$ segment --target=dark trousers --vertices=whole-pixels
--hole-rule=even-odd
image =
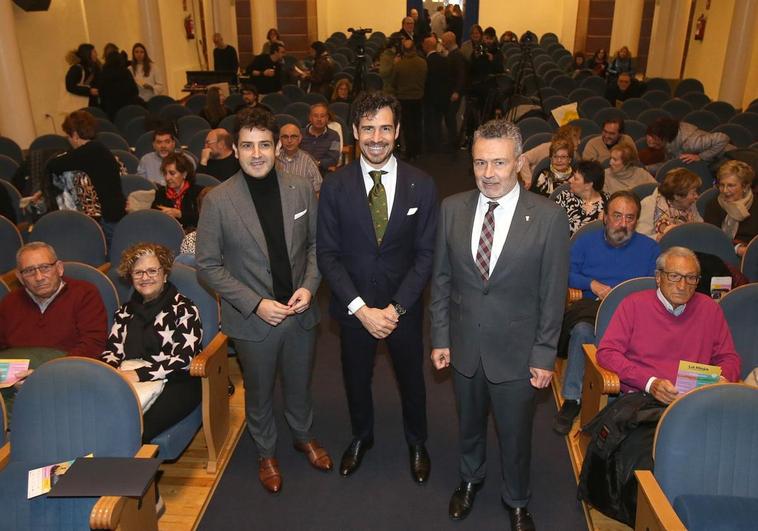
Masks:
[[[401,316],[399,326],[386,339],[387,344],[400,392],[405,436],[408,444],[423,444],[427,437],[426,397],[423,370],[422,313],[420,308],[411,315]],[[373,439],[374,412],[371,386],[374,366],[374,362],[378,341],[362,327],[358,328],[342,326],[340,334],[343,374],[350,414],[353,437],[362,440]]]
[[[480,483],[484,480],[486,471],[486,448],[488,411],[492,408],[500,445],[502,482],[501,495],[503,501],[513,508],[526,506],[530,496],[530,471],[532,430],[536,394],[528,379],[497,383],[488,381],[481,362],[477,371],[471,379],[454,370],[453,375],[459,421],[460,459],[460,475],[463,482]]]
[[[143,415],[143,430],[142,443],[148,443],[158,435],[183,419],[195,410],[202,400],[202,390],[200,378],[187,376],[167,381],[166,385],[154,403]]]
[[[457,120],[457,115],[462,101],[459,98],[458,100],[449,104],[445,114],[445,124],[447,132],[447,148],[450,150],[458,148],[460,139],[459,130],[459,126]]]
[[[443,151],[442,136],[443,127],[442,123],[447,113],[447,109],[448,105],[440,104],[436,104],[432,102],[424,101],[424,124],[425,152],[430,153]]]
[[[401,107],[401,133],[404,139],[405,153],[406,158],[412,158],[417,156],[421,153],[422,145],[422,138],[423,100],[399,100]]]

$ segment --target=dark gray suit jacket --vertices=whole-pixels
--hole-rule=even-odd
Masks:
[[[529,367],[553,370],[557,343],[560,332],[567,287],[569,256],[568,222],[564,211],[554,203],[521,188],[513,219],[503,249],[488,281],[482,280],[471,252],[472,231],[482,229],[473,225],[479,192],[475,190],[452,196],[443,201],[435,250],[431,305],[432,348],[450,348],[452,365],[459,372],[469,377],[474,375],[481,359],[487,379],[497,383],[530,377]]]
[[[230,337],[250,341],[262,341],[272,328],[253,312],[263,298],[274,299],[273,282],[265,237],[244,176],[239,172],[228,180],[214,188],[204,199],[197,232],[196,256],[199,277],[221,296],[222,315],[221,330]],[[310,183],[304,179],[279,172],[279,181],[285,236],[292,271],[293,289],[304,287],[310,291],[314,299],[309,309],[290,318],[296,319],[305,330],[318,325],[319,315],[315,297],[321,279],[316,262],[317,202]]]

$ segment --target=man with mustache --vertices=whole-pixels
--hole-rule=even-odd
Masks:
[[[353,131],[360,148],[361,156],[323,181],[319,203],[317,247],[318,268],[331,287],[330,313],[340,326],[341,358],[352,428],[352,441],[344,453],[340,467],[340,474],[347,477],[358,469],[365,453],[373,444],[373,404],[371,385],[375,354],[379,340],[386,340],[401,394],[405,438],[409,446],[411,476],[417,484],[426,484],[430,469],[430,461],[425,446],[427,427],[423,358],[422,326],[423,318],[421,295],[431,274],[438,209],[436,188],[430,176],[396,159],[392,152],[400,131],[400,106],[395,97],[376,92],[364,94],[353,105]]]
[[[604,230],[591,232],[576,239],[571,248],[570,257],[569,287],[582,290],[583,298],[569,307],[564,317],[563,331],[570,330],[567,352],[567,362],[562,390],[563,402],[561,410],[555,415],[553,430],[562,435],[568,434],[579,411],[585,363],[582,345],[595,342],[594,326],[596,313],[600,303],[616,285],[631,278],[655,275],[655,261],[659,254],[658,244],[652,239],[635,231],[641,207],[639,198],[631,191],[618,191],[610,197],[604,219]]]

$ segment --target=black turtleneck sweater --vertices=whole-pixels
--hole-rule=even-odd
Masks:
[[[243,172],[265,237],[273,282],[274,297],[280,303],[287,304],[293,293],[293,286],[291,269],[285,237],[281,199],[278,178],[274,168],[265,177],[259,180]]]

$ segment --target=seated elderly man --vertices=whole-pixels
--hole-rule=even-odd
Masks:
[[[653,275],[659,251],[658,244],[652,239],[635,231],[640,211],[640,202],[636,195],[627,191],[620,191],[610,197],[604,219],[604,230],[592,232],[578,238],[571,247],[569,277],[569,287],[582,290],[582,299],[571,305],[564,316],[562,345],[568,332],[567,362],[562,391],[564,402],[554,419],[553,428],[557,433],[564,435],[570,431],[575,417],[579,414],[585,361],[582,344],[595,342],[594,326],[595,318],[600,302],[617,284],[632,278]]]
[[[597,354],[598,364],[620,375],[621,392],[646,391],[663,404],[670,404],[679,395],[675,385],[680,360],[719,366],[722,370],[721,377],[723,381],[736,382],[739,378],[741,361],[735,349],[730,331],[720,306],[709,297],[695,291],[700,278],[700,266],[694,252],[682,247],[672,247],[663,252],[656,261],[656,278],[657,290],[646,290],[629,295],[618,306],[600,343]]]
[[[223,182],[239,171],[240,168],[238,160],[234,153],[232,146],[233,142],[231,134],[225,129],[221,128],[209,131],[206,137],[204,147],[201,153],[199,164],[197,170],[200,173],[204,173],[212,176]]]
[[[97,358],[104,349],[107,333],[107,316],[98,290],[90,283],[65,277],[63,263],[59,261],[53,248],[46,243],[33,242],[25,245],[17,252],[17,278],[23,287],[13,291],[0,301],[0,349],[16,347],[46,347],[64,351],[69,355]]]
[[[340,138],[338,133],[328,127],[329,119],[329,113],[328,106],[323,103],[317,103],[311,106],[308,125],[302,129],[302,139],[300,148],[310,154],[316,163],[318,168],[322,175],[335,169],[338,163],[340,155]]]
[[[318,194],[323,180],[316,164],[311,156],[299,148],[302,140],[302,135],[299,127],[294,124],[285,124],[280,129],[279,136],[281,143],[281,148],[276,158],[276,167],[277,171],[289,174],[306,179],[311,185],[315,193]]]
[[[161,168],[162,160],[170,153],[177,152],[177,146],[173,128],[169,127],[159,127],[153,131],[153,140],[152,144],[154,151],[146,154],[142,156],[139,162],[137,172],[139,175],[164,186],[165,182]],[[188,152],[183,150],[179,150],[189,158],[195,168],[197,164],[194,156]]]

